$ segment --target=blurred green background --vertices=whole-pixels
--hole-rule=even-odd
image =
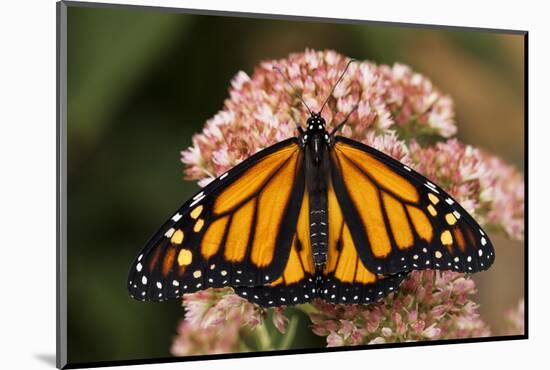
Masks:
[[[333,49],[343,54],[380,63],[404,62],[433,80],[435,85],[455,99],[460,139],[493,152],[522,169],[524,157],[524,53],[523,36],[474,31],[428,30],[391,26],[353,25],[179,14],[149,10],[78,7],[70,5],[68,12],[68,362],[106,361],[170,356],[169,348],[183,310],[179,301],[150,304],[133,301],[126,293],[127,271],[137,252],[171,212],[198,189],[195,183],[184,182],[179,152],[191,145],[191,135],[200,130],[204,122],[221,108],[231,79],[240,69],[250,73],[261,60],[284,57],[307,48]],[[477,297],[484,318],[498,335],[504,310],[515,305],[523,293],[523,243],[513,243],[495,236],[498,257],[495,266],[488,272],[476,276],[481,294]],[[324,346],[324,339],[309,334],[304,317],[297,344],[301,346]]]

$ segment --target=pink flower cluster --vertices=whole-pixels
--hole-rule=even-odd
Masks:
[[[184,295],[183,302],[186,313],[178,328],[178,335],[172,344],[171,353],[177,356],[181,356],[194,354],[225,353],[234,352],[242,350],[240,340],[247,330],[255,328],[263,319],[261,309],[232,293],[232,289],[209,289],[190,294]]]
[[[264,326],[267,312],[258,306],[249,302],[233,293],[231,288],[210,289],[205,290],[190,294],[185,294],[183,298],[183,305],[185,309],[185,318],[180,323],[177,330],[177,335],[174,340],[171,349],[171,353],[176,356],[180,356],[200,354],[223,353],[239,352],[251,350],[244,344],[244,339],[254,335],[256,331]],[[285,333],[288,320],[284,313],[284,308],[274,308],[272,315],[272,325],[282,333]],[[269,347],[260,349],[274,349]],[[263,337],[265,343],[265,331]]]
[[[290,54],[289,58],[264,62],[255,71],[251,77],[244,72],[239,72],[232,81],[229,93],[230,98],[225,101],[224,108],[205,124],[203,132],[193,137],[193,146],[182,152],[182,160],[186,167],[187,179],[198,180],[200,185],[205,185],[214,178],[256,152],[277,142],[296,135],[296,122],[304,123],[308,114],[300,100],[300,94],[313,111],[317,111],[328,96],[328,102],[322,113],[329,128],[340,122],[357,105],[357,110],[352,114],[342,134],[363,141],[369,132],[374,136],[390,134],[397,129],[406,138],[426,134],[450,137],[456,132],[452,100],[437,90],[428,79],[406,66],[397,64],[392,67],[365,62],[354,62],[329,98],[330,91],[348,62],[347,58],[333,51],[319,51],[307,50],[303,53]],[[274,68],[278,67],[297,89],[296,92]],[[405,146],[395,136],[393,144]]]
[[[437,272],[430,270],[412,272],[398,290],[380,303],[368,305],[333,305],[318,299],[314,304],[317,311],[309,315],[313,323],[312,329],[315,334],[327,337],[327,346],[333,346],[403,342],[412,341],[489,336],[489,330],[479,317],[477,306],[470,298],[476,292],[473,280],[466,278],[462,274],[451,272]]]
[[[352,64],[341,82],[330,96],[323,112],[329,130],[342,120],[354,107],[358,107],[341,131],[342,136],[353,138],[384,152],[422,173],[451,193],[481,223],[520,241],[523,237],[524,201],[524,179],[519,171],[486,152],[461,143],[452,137],[457,132],[452,99],[433,86],[429,79],[403,65],[377,65],[370,62],[357,62]],[[223,109],[207,122],[202,132],[193,136],[193,146],[182,152],[181,158],[186,167],[186,176],[203,186],[235,165],[260,150],[277,142],[296,135],[296,123],[304,123],[308,114],[300,99],[301,95],[312,110],[318,111],[349,59],[333,51],[306,50],[283,59],[263,62],[251,76],[241,71],[233,79]],[[329,346],[487,336],[490,331],[479,317],[476,305],[471,299],[475,289],[475,282],[461,273],[425,271],[411,273],[399,289],[380,303],[369,305],[334,305],[318,300],[311,304],[295,306],[311,317],[313,333],[326,337]],[[250,350],[245,339],[255,335],[264,348],[270,348],[265,329],[267,311],[233,294],[231,288],[202,291],[184,296],[185,318],[180,325],[171,350],[174,355],[230,352]],[[285,332],[288,321],[283,308],[271,309],[273,326],[281,333]],[[275,65],[291,80],[295,91],[275,69]],[[520,313],[508,315],[519,327]],[[420,142],[436,142],[430,146]],[[419,140],[428,136],[431,140]]]
[[[482,150],[461,143],[454,139],[443,142],[439,142],[432,146],[423,148],[413,140],[409,146],[414,168],[446,189],[480,223],[494,229],[501,229],[510,237],[517,240],[523,240],[524,224],[524,186],[523,177],[516,169]]]

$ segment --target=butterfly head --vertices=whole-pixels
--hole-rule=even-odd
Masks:
[[[307,132],[309,133],[322,132],[326,130],[326,123],[324,119],[321,115],[322,114],[318,113],[312,112],[310,117],[308,118],[307,123]]]
[[[326,123],[325,119],[321,116],[320,112],[318,113],[312,112],[310,117],[307,120],[307,130],[302,137],[303,146],[311,142],[316,146],[323,142],[329,144],[330,138],[326,130]]]

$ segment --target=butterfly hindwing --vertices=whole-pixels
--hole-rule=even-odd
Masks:
[[[131,267],[128,282],[130,294],[137,299],[148,300],[160,300],[179,297],[183,294],[211,287],[239,286],[259,286],[272,283],[282,274],[287,264],[294,241],[294,235],[304,193],[303,153],[296,139],[289,139],[257,153],[215,180],[182,206],[148,242]]]
[[[353,140],[337,136],[331,154],[331,177],[337,199],[355,245],[362,246],[356,250],[361,260],[368,269],[378,274],[394,274],[403,271],[431,268],[464,272],[475,272],[487,269],[494,261],[494,251],[491,243],[485,232],[451,196],[423,176],[392,158],[372,148]]]
[[[235,292],[239,295],[264,307],[306,303],[313,299],[316,295],[315,269],[312,256],[312,249],[310,237],[309,209],[309,197],[307,191],[303,192],[299,214],[288,257],[284,269],[277,279],[264,286],[250,287],[236,287]]]
[[[328,302],[345,304],[358,303],[366,304],[375,302],[397,289],[400,284],[407,274],[406,272],[400,272],[396,274],[387,276],[373,273],[363,262],[359,255],[360,250],[352,237],[349,227],[337,197],[334,186],[329,178],[327,197],[329,233],[327,260],[323,273],[322,285],[319,290],[319,296]]]

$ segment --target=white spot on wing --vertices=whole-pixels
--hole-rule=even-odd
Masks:
[[[201,197],[198,198],[192,202],[189,206],[189,208],[191,208],[195,205],[199,203],[205,196],[206,195],[202,194]]]
[[[439,194],[439,192],[435,187],[434,185],[428,182],[428,183],[425,184],[426,187],[431,190],[438,194]],[[433,186],[428,185],[430,184]]]
[[[182,217],[183,216],[179,213],[176,213],[171,219],[175,222],[179,221]]]
[[[201,191],[192,198],[194,200],[200,198],[204,196],[204,192],[202,191]]]
[[[166,237],[169,238],[174,234],[175,230],[174,228],[170,228],[165,234]]]
[[[224,178],[228,176],[228,172],[227,172],[223,174],[218,178],[221,180],[225,179]]]

